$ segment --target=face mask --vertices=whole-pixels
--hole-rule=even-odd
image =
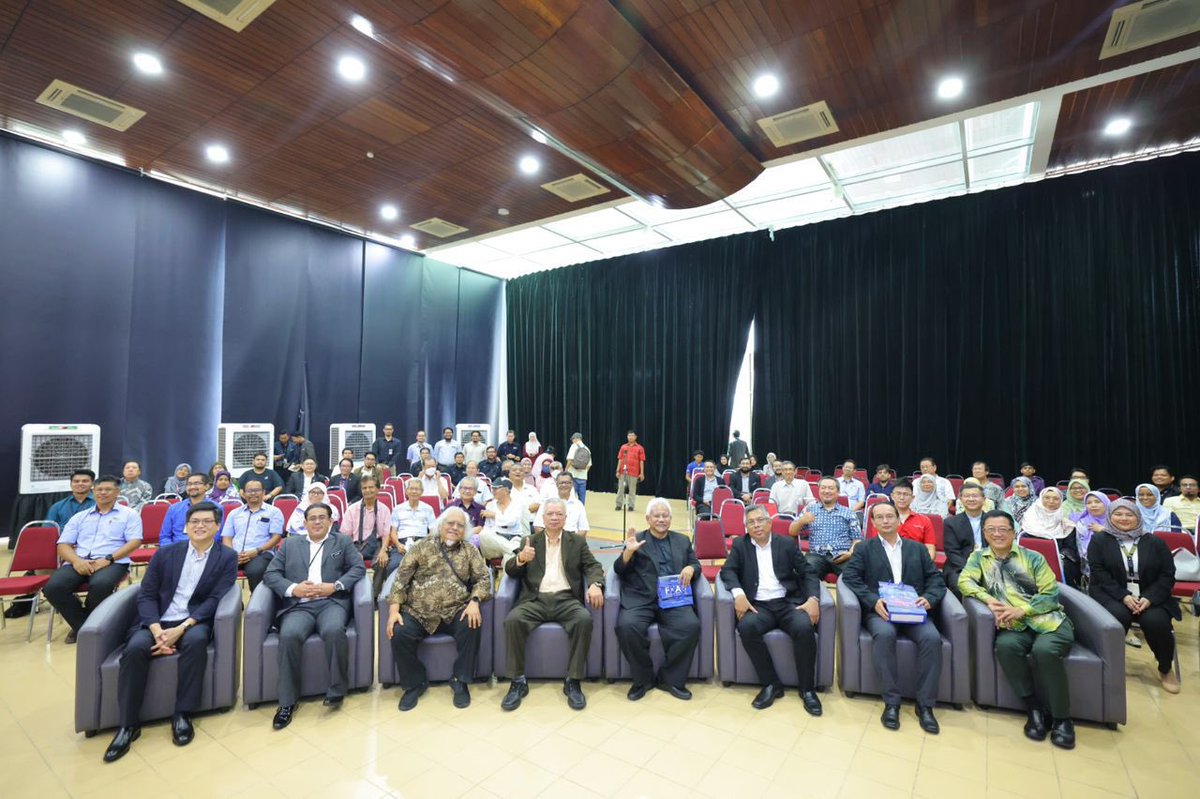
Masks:
[[[431,477],[435,474],[436,470],[433,466],[425,469],[425,474]]]

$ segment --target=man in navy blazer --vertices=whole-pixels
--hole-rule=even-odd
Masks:
[[[155,554],[137,591],[137,618],[129,633],[120,662],[118,690],[121,723],[103,758],[110,763],[125,755],[140,734],[141,709],[152,657],[179,655],[175,710],[172,719],[172,739],[179,747],[190,743],[195,733],[189,716],[200,703],[212,623],[220,600],[237,580],[237,556],[231,548],[214,545],[220,522],[220,508],[211,502],[200,502],[189,507],[184,528],[188,539],[162,548]]]
[[[763,638],[772,629],[781,629],[792,638],[800,693],[806,712],[818,717],[824,712],[815,690],[816,626],[820,616],[818,577],[793,539],[772,535],[769,516],[764,506],[754,505],[745,510],[746,536],[736,538],[720,574],[721,580],[734,597],[738,633],[763,687],[751,703],[757,709],[764,709],[786,693]]]
[[[928,733],[937,734],[940,728],[933,712],[942,665],[942,638],[932,619],[935,610],[945,596],[946,587],[942,573],[935,566],[923,544],[898,536],[899,518],[897,509],[890,503],[879,503],[869,510],[878,535],[855,549],[842,574],[843,583],[855,594],[863,610],[864,625],[873,638],[875,664],[885,704],[881,722],[886,729],[898,730],[900,699],[896,647],[898,634],[903,634],[917,645],[918,680],[916,710],[920,727]],[[904,583],[916,590],[918,604],[928,612],[921,624],[898,624],[890,621],[888,608],[879,593],[880,583]]]

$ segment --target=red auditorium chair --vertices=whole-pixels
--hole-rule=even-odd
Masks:
[[[719,516],[723,504],[727,501],[733,499],[733,493],[731,489],[726,486],[718,486],[714,491],[712,499],[711,511],[713,516]]]
[[[299,504],[299,499],[295,495],[289,494],[281,494],[276,496],[272,502],[273,506],[279,509],[284,519],[285,525]]]
[[[432,496],[421,496],[420,501],[428,505],[433,509],[435,517],[440,515],[442,510],[440,497]]]
[[[964,479],[961,475],[953,474],[945,476],[946,478],[951,484],[955,496],[957,497],[960,493]]]
[[[131,573],[149,563],[158,548],[161,529],[165,516],[172,504],[161,500],[153,500],[142,506],[140,513],[142,524],[142,545],[130,555],[131,563]]]
[[[1191,533],[1176,529],[1172,531],[1153,531],[1154,535],[1165,543],[1172,554],[1184,549],[1193,554],[1197,554],[1197,544]],[[1194,581],[1183,581],[1177,580],[1172,591],[1173,596],[1181,598],[1190,598],[1200,590],[1200,582]]]
[[[693,544],[696,556],[701,562],[702,572],[705,578],[711,582],[717,580],[721,565],[712,561],[723,561],[727,555],[727,549],[721,523],[717,518],[697,519],[694,530]]]
[[[1054,573],[1057,581],[1063,582],[1063,571],[1061,559],[1057,544],[1054,540],[1046,539],[1033,536],[1022,535],[1018,539],[1018,545],[1037,552],[1044,557]]]
[[[7,626],[3,614],[6,599],[10,605],[25,601],[31,604],[27,642],[31,641],[34,622],[42,589],[50,581],[51,573],[25,576],[24,572],[48,571],[53,572],[58,567],[57,552],[57,543],[60,533],[58,525],[50,520],[37,520],[25,524],[20,530],[7,575],[0,579],[0,630]],[[12,576],[15,571],[19,576]]]
[[[744,518],[745,510],[744,504],[739,499],[728,499],[722,504],[719,516],[725,538],[730,538],[745,535],[746,531]]]
[[[794,521],[795,517],[789,514],[774,514],[771,521],[772,534],[786,537],[790,535],[789,530],[791,523]]]

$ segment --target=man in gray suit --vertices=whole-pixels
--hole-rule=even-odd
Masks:
[[[282,600],[277,619],[279,631],[279,707],[273,719],[273,729],[280,730],[289,725],[294,713],[299,692],[302,645],[315,630],[324,642],[330,679],[323,705],[339,708],[346,692],[349,649],[346,627],[352,612],[351,588],[365,575],[363,558],[346,535],[330,534],[332,511],[328,505],[318,503],[309,506],[305,514],[306,536],[289,536],[266,571],[263,582]]]

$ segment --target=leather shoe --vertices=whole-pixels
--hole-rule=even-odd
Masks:
[[[779,685],[766,685],[758,692],[752,702],[752,707],[759,710],[768,708],[773,704],[775,700],[784,696],[785,690],[783,686]]]
[[[1051,727],[1050,734],[1050,739],[1052,744],[1057,747],[1070,750],[1075,747],[1076,738],[1072,720],[1068,718],[1064,719],[1055,719]]]
[[[527,682],[524,680],[513,680],[508,691],[502,701],[501,706],[502,710],[507,711],[512,711],[519,707],[523,697],[527,696],[529,691]]]
[[[111,763],[123,757],[129,750],[132,743],[140,737],[140,727],[119,727],[103,757],[104,762]]]
[[[665,691],[677,699],[685,701],[692,699],[692,693],[685,687],[675,686],[665,682],[659,682],[656,687],[660,690]]]
[[[340,708],[342,706],[344,698],[343,696],[334,696],[332,697],[328,696],[324,698],[322,705],[325,707],[336,709]]]
[[[1034,707],[1027,710],[1027,721],[1024,726],[1024,733],[1027,738],[1036,741],[1043,741],[1046,739],[1048,732],[1045,715],[1041,708]]]
[[[822,704],[815,690],[800,691],[801,697],[805,711],[809,714],[815,717],[821,716],[823,712]]]
[[[581,689],[579,680],[569,678],[564,680],[563,691],[567,698],[568,705],[571,709],[579,711],[583,709],[586,705],[586,699]]]
[[[287,727],[291,722],[293,718],[296,706],[293,705],[279,707],[274,715],[272,725],[274,730],[281,730]]]
[[[429,685],[427,683],[423,683],[415,688],[406,689],[403,693],[398,706],[400,711],[408,711],[413,709],[417,706],[419,697],[423,695]]]
[[[463,709],[469,706],[471,701],[470,693],[467,684],[456,679],[451,681],[451,687],[453,695],[453,703],[456,708]]]
[[[68,645],[74,645],[77,641],[77,631],[71,629],[67,634],[64,639],[64,643]]]
[[[900,726],[899,709],[899,705],[887,704],[881,716],[881,722],[884,727],[890,730],[898,730]]]
[[[172,717],[172,739],[174,744],[178,746],[184,746],[192,742],[194,735],[194,728],[189,716],[183,713],[175,713]]]
[[[637,701],[643,698],[649,690],[649,686],[634,683],[630,688],[627,694],[627,698],[632,701]]]
[[[916,705],[916,713],[921,729],[927,733],[933,735],[939,734],[940,730],[940,726],[934,715],[932,706]]]

